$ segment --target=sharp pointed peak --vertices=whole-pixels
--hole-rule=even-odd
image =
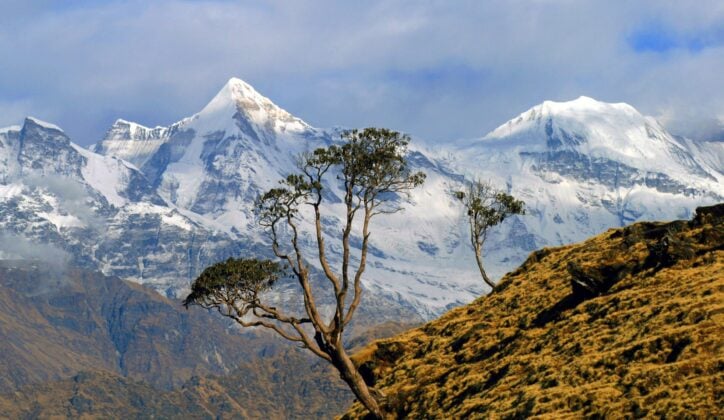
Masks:
[[[231,106],[237,108],[240,103],[257,103],[255,104],[266,103],[271,104],[271,101],[260,94],[250,85],[244,81],[235,77],[231,77],[204,108],[199,112],[202,114],[210,112],[217,112],[218,110],[227,108]]]
[[[240,113],[249,121],[255,124],[276,126],[277,122],[286,125],[286,130],[303,130],[309,127],[305,122],[289,113],[261,94],[249,84],[241,79],[232,76],[210,102],[198,113],[187,121],[194,121],[203,116],[214,115],[214,119],[221,115],[237,118],[236,114]],[[296,127],[289,126],[290,123]]]
[[[62,132],[64,132],[60,127],[56,125],[42,120],[32,116],[27,116],[25,119],[23,126],[27,125],[28,123],[42,127],[47,129],[56,130]]]
[[[272,101],[257,91],[253,86],[241,79],[236,77],[231,77],[213,99],[221,98],[219,97],[227,98],[235,102],[244,101],[251,101],[261,103],[273,104]]]
[[[253,90],[253,88],[250,84],[243,80],[237,77],[232,77],[226,82],[225,86],[228,87],[242,87],[249,88]]]

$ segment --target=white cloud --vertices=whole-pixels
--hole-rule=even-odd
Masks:
[[[5,233],[0,234],[0,259],[15,260],[38,260],[52,267],[65,267],[70,260],[70,255],[66,252],[58,247],[48,244],[37,243],[22,236]]]
[[[694,113],[706,117],[724,114],[724,84],[719,69],[724,68],[724,45],[715,44],[698,52],[635,53],[627,41],[639,28],[657,24],[674,36],[695,37],[697,33],[724,26],[724,5],[719,1],[584,2],[563,0],[527,1],[373,1],[369,2],[287,1],[252,2],[163,0],[152,2],[75,2],[75,7],[60,7],[50,2],[17,2],[0,21],[0,50],[7,59],[0,67],[0,126],[18,122],[15,112],[2,113],[3,109],[28,110],[62,125],[77,142],[88,144],[97,140],[115,118],[122,117],[150,125],[170,123],[199,110],[230,76],[239,76],[281,105],[316,126],[344,125],[348,126],[385,125],[433,140],[478,136],[544,99],[566,100],[583,94],[609,101],[625,101],[652,115]]]

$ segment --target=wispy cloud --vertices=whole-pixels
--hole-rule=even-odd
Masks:
[[[77,181],[69,177],[59,176],[25,176],[22,181],[30,188],[39,188],[45,191],[54,197],[57,197],[57,211],[75,216],[82,222],[84,226],[92,230],[100,231],[103,224],[103,220],[90,205],[91,200],[89,193],[83,185]]]
[[[58,268],[64,268],[70,260],[70,255],[60,248],[49,244],[37,243],[23,236],[13,234],[3,233],[0,236],[0,259],[9,260],[37,260],[41,261],[45,264]]]
[[[286,109],[317,126],[342,126],[385,125],[432,140],[480,136],[508,118],[545,99],[566,100],[583,94],[610,101],[625,101],[650,114],[694,112],[711,117],[724,114],[722,33],[715,28],[724,28],[724,3],[717,0],[686,2],[650,0],[635,2],[584,2],[567,0],[503,1],[394,1],[340,2],[317,0],[298,2],[281,1],[161,0],[150,2],[138,0],[76,0],[67,2],[8,0],[0,17],[0,112],[0,126],[18,123],[18,114],[25,111],[62,125],[75,140],[86,145],[98,140],[115,118],[122,117],[150,125],[167,124],[198,111],[231,75],[243,78]]]

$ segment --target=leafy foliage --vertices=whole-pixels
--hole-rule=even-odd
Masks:
[[[482,260],[482,249],[490,229],[502,222],[512,215],[525,214],[525,204],[511,195],[494,187],[491,183],[476,180],[468,183],[466,191],[457,191],[453,192],[454,197],[462,202],[466,210],[469,223],[471,244],[475,252],[477,262],[481,275],[486,283],[492,288],[496,285],[490,280],[485,271]]]
[[[488,229],[501,223],[511,215],[521,214],[525,214],[524,203],[503,191],[495,188],[490,183],[479,181],[473,181],[468,184],[468,188],[467,192],[461,191],[454,192],[456,198],[461,201],[467,210],[467,214],[475,227],[475,234],[481,237],[488,233]]]
[[[272,288],[275,282],[280,278],[282,271],[280,264],[269,260],[247,259],[242,258],[238,259],[230,258],[223,262],[215,264],[205,269],[199,277],[193,282],[191,292],[183,302],[186,307],[193,304],[207,307],[227,303],[240,303],[251,305],[258,301],[261,293]]]

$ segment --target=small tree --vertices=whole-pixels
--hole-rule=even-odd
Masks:
[[[346,130],[342,135],[344,142],[301,155],[298,161],[300,172],[289,176],[281,182],[281,187],[268,190],[255,205],[260,224],[266,228],[270,236],[272,250],[276,256],[291,272],[301,286],[305,318],[291,316],[263,302],[264,294],[283,273],[279,263],[254,259],[229,260],[206,269],[192,285],[192,293],[184,300],[185,305],[196,304],[206,308],[213,308],[245,327],[257,326],[271,329],[287,340],[298,343],[334,366],[360,402],[377,418],[382,418],[381,393],[367,385],[349,357],[344,346],[343,333],[361,302],[362,290],[361,279],[365,270],[371,232],[371,220],[378,215],[401,211],[399,196],[422,184],[426,175],[420,172],[410,173],[405,156],[410,137],[387,129]],[[333,314],[325,320],[315,300],[310,275],[310,267],[300,242],[301,208],[310,209],[316,241],[316,257],[336,302]],[[333,268],[329,260],[321,221],[325,202],[324,185],[328,177],[341,184],[345,214],[340,238],[342,253],[340,267]],[[355,232],[362,238],[357,258],[352,258],[353,250],[350,243]]]
[[[496,285],[488,276],[485,271],[482,257],[484,244],[491,229],[502,222],[511,215],[525,214],[524,203],[503,191],[495,188],[491,183],[475,180],[467,183],[466,191],[457,191],[453,194],[465,207],[469,224],[470,241],[475,253],[476,261],[481,275],[486,284],[492,288]]]

